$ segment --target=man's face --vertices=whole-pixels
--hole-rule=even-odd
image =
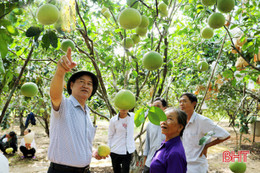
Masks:
[[[189,112],[193,111],[196,104],[196,102],[191,102],[187,96],[185,95],[184,95],[180,98],[179,103],[180,109],[187,113],[188,112]]]
[[[93,90],[93,85],[92,78],[90,76],[84,75],[79,78],[73,83],[74,82],[71,82],[71,86],[70,86],[72,91],[72,95],[76,98],[79,97],[87,100],[91,95]]]
[[[162,102],[159,100],[155,100],[157,101],[154,101],[152,106],[158,107],[159,108],[163,110],[165,110],[166,107],[163,107]]]

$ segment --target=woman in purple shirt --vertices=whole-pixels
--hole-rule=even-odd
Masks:
[[[186,113],[178,109],[172,108],[170,108],[165,111],[167,117],[167,121],[161,122],[161,129],[163,134],[165,134],[166,138],[162,143],[160,148],[156,152],[151,163],[150,169],[150,173],[186,173],[187,169],[187,165],[185,153],[180,137],[182,136],[187,121],[187,117]]]

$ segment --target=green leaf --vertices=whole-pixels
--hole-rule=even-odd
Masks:
[[[5,72],[5,70],[3,64],[2,58],[0,58],[0,74],[4,74]]]
[[[31,27],[27,29],[26,34],[27,37],[31,37],[38,36],[42,31],[39,27],[31,26]]]
[[[132,73],[134,77],[137,77],[138,75],[139,74],[135,71],[132,72]]]
[[[144,122],[145,118],[145,109],[143,108],[138,110],[137,110],[135,114],[134,121],[136,127],[138,127]]]
[[[50,41],[48,33],[47,33],[43,35],[42,40],[42,47],[47,50],[48,49],[50,45]]]
[[[199,145],[203,145],[207,143],[206,142],[216,133],[214,133],[211,131],[207,133],[199,140]]]
[[[5,38],[6,34],[7,34],[5,30],[1,29],[0,30],[0,41],[1,39],[0,43],[0,47],[1,57],[4,58],[8,52],[8,47],[7,40]]]
[[[226,78],[232,78],[233,76],[233,72],[230,70],[226,70],[223,72],[223,76]]]
[[[53,46],[51,47],[57,48],[58,40],[57,35],[52,31],[51,30],[48,34],[50,42],[50,44]]]
[[[149,121],[150,119],[150,122],[156,125],[160,125],[160,121],[166,121],[167,119],[166,115],[165,115],[164,111],[157,107],[153,106],[149,109],[148,116],[147,114]]]

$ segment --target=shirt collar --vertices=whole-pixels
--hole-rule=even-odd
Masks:
[[[70,95],[69,98],[69,99],[73,104],[74,107],[79,107],[77,106],[81,107],[80,103],[78,101],[74,96]],[[85,111],[89,112],[90,111],[87,105],[85,103]]]
[[[195,120],[197,116],[197,113],[194,111],[189,122],[189,123],[193,123]]]
[[[119,115],[120,111],[117,115],[117,119],[119,120],[120,119]],[[126,114],[130,117],[131,116],[129,112]]]
[[[165,141],[163,142],[161,147],[164,145],[167,150],[170,146],[171,147],[175,145],[177,141],[180,141],[180,136],[177,136],[171,139],[166,142]]]

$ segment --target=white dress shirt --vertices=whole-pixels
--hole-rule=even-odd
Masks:
[[[110,119],[109,129],[108,132],[108,144],[111,150],[111,152],[116,154],[123,155],[127,154],[127,152],[129,153],[133,153],[135,150],[134,131],[134,113],[131,113],[129,112],[127,117],[123,118],[123,119],[119,117],[119,114],[118,114]]]
[[[217,125],[210,119],[199,114],[195,112],[193,112],[192,116],[189,122],[186,126],[183,135],[182,140],[185,151],[187,162],[187,173],[206,173],[208,169],[208,165],[207,160],[205,156],[199,157],[205,145],[199,145],[199,140],[207,133],[211,131],[215,134],[211,135],[215,138],[224,139],[231,135],[224,129],[221,127]],[[206,142],[208,143],[212,140],[210,139]]]
[[[31,144],[31,148],[35,148],[33,149],[37,150],[35,141],[34,138]],[[22,146],[27,147],[25,145],[25,141],[23,137],[21,140],[20,146]]]
[[[0,173],[9,173],[9,163],[7,158],[1,153],[0,154]]]

